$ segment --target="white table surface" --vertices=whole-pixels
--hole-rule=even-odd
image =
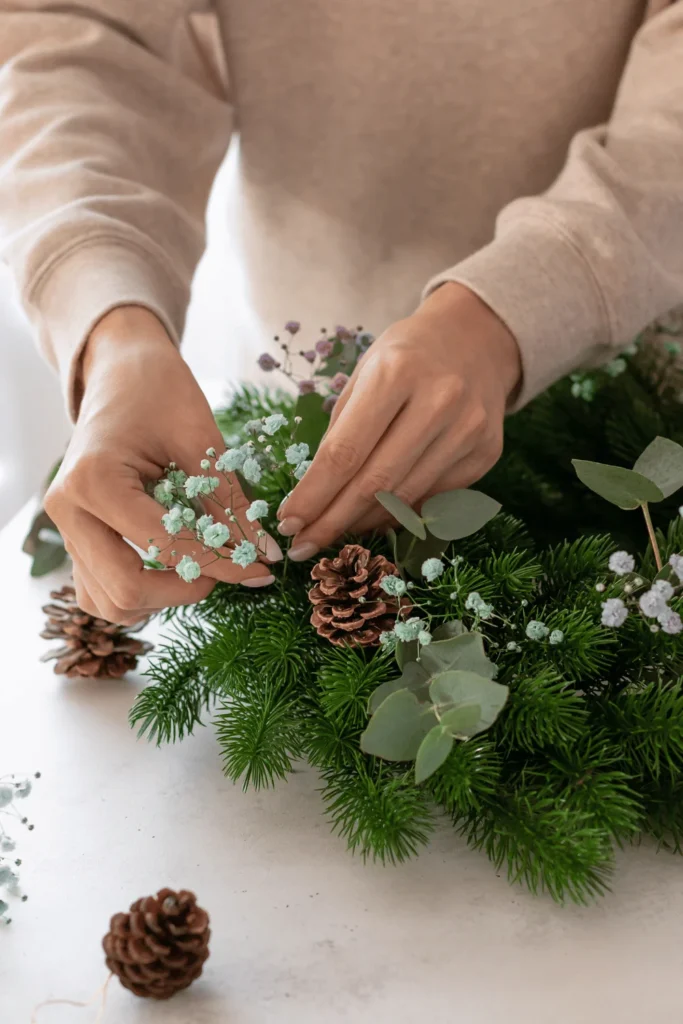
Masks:
[[[107,977],[100,944],[111,914],[162,886],[193,888],[212,917],[211,955],[202,978],[186,992],[163,1004],[137,999],[112,982],[102,1024],[335,1024],[349,1021],[361,1024],[574,1024],[638,1024],[651,1020],[671,1024],[683,1022],[683,860],[643,845],[620,854],[613,893],[593,908],[560,907],[510,885],[446,827],[418,859],[396,868],[367,865],[349,855],[323,819],[315,775],[306,769],[272,792],[246,794],[223,778],[211,729],[177,746],[158,749],[136,738],[125,717],[141,682],[136,678],[102,683],[61,680],[37,660],[47,644],[38,637],[43,619],[40,607],[55,579],[31,580],[19,545],[28,519],[27,509],[0,533],[2,662],[0,689],[0,771],[43,772],[26,806],[36,831],[19,835],[28,903],[14,907],[13,924],[0,932],[0,1021],[4,1024],[28,1024],[34,1004],[49,997],[89,998]],[[95,1011],[49,1006],[39,1014],[40,1024],[92,1024]]]

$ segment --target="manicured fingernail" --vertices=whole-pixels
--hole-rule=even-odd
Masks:
[[[296,562],[300,561],[304,561],[312,557],[318,551],[318,546],[310,541],[294,547],[289,551],[289,559]]]
[[[283,552],[276,540],[271,535],[266,535],[265,539],[264,552],[268,560],[272,562],[283,560]]]
[[[251,588],[261,588],[270,585],[275,581],[275,577],[272,574],[264,577],[258,577],[244,581],[243,586]]]
[[[277,514],[276,512],[278,518],[282,518],[282,511],[284,507],[290,496],[291,491],[283,498],[278,507]]]
[[[282,535],[287,537],[292,536],[301,531],[305,527],[305,523],[300,517],[287,517],[278,525],[278,532]]]

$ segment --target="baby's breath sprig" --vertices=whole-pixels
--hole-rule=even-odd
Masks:
[[[31,832],[34,827],[20,809],[18,803],[28,797],[31,793],[34,779],[40,779],[41,773],[37,772],[32,776],[26,776],[13,774],[0,777],[0,923],[7,925],[11,923],[10,906],[5,897],[16,897],[25,902],[27,897],[21,890],[18,868],[22,865],[21,859],[12,856],[16,849],[16,841],[5,827],[7,820],[14,820]]]
[[[610,556],[608,564],[618,583],[622,580],[621,596],[609,597],[601,603],[601,625],[615,629],[622,627],[632,612],[647,622],[651,631],[675,635],[683,632],[683,621],[678,611],[671,607],[671,601],[683,595],[683,555],[672,554],[666,568],[668,578],[659,577],[650,583],[635,573],[635,559],[625,551],[616,551]],[[599,583],[595,589],[604,592],[605,586]]]
[[[351,329],[339,324],[331,334],[323,327],[320,338],[309,348],[301,348],[294,352],[294,338],[302,330],[299,321],[289,321],[284,328],[284,335],[275,335],[274,341],[280,350],[281,358],[277,358],[268,352],[262,353],[257,362],[261,370],[268,372],[279,372],[295,385],[300,396],[318,392],[325,398],[323,409],[328,413],[332,411],[339,395],[345,386],[358,360],[374,341],[374,337],[361,326]],[[295,370],[293,358],[296,354],[311,366],[305,376]]]

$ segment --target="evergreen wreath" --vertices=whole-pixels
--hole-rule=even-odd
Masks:
[[[201,604],[165,612],[168,635],[151,659],[147,685],[131,709],[131,723],[157,744],[181,740],[209,718],[217,731],[225,775],[247,787],[275,786],[302,758],[321,773],[323,809],[333,830],[359,855],[394,864],[418,853],[442,816],[513,881],[562,901],[588,902],[609,888],[616,847],[646,833],[677,854],[683,850],[683,515],[676,493],[683,484],[683,379],[674,327],[662,323],[607,367],[562,381],[507,423],[505,455],[475,490],[452,492],[427,501],[418,513],[388,494],[377,495],[404,530],[343,541],[314,567],[285,561],[274,586],[260,591],[219,584]],[[311,365],[311,380],[298,381],[299,399],[280,391],[241,387],[216,417],[228,447],[220,457],[211,449],[200,468],[239,477],[251,500],[247,517],[275,531],[275,512],[314,454],[335,399],[371,337],[340,327],[303,355]],[[231,513],[227,528],[207,513],[217,477],[187,477],[173,466],[155,489],[169,534],[194,536],[203,555],[174,562],[161,545],[151,545],[147,566],[196,578],[206,557],[228,557],[246,566],[259,555]],[[289,323],[281,361],[262,355],[262,369],[291,371],[290,349],[299,324]],[[368,632],[363,623],[386,618],[389,611],[394,627]],[[348,643],[338,642],[344,622],[353,622]],[[355,628],[367,641],[353,643]]]

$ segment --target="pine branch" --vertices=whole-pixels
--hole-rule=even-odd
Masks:
[[[455,816],[479,811],[490,803],[500,782],[502,767],[501,755],[496,749],[490,738],[484,736],[456,744],[444,764],[428,781],[428,787],[436,803],[440,805],[450,814]]]
[[[502,743],[516,746],[522,750],[532,752],[547,747],[567,748],[578,741],[585,732],[588,722],[588,714],[584,700],[563,677],[549,667],[532,676],[519,679],[511,685],[510,694],[499,728]]]
[[[274,787],[276,781],[284,779],[293,769],[292,762],[302,755],[302,742],[301,727],[296,705],[288,691],[267,683],[247,692],[236,693],[229,701],[223,703],[214,718],[217,736],[221,749],[225,774],[234,781],[242,779],[244,791],[252,785],[256,790]]]
[[[325,653],[317,678],[320,704],[325,715],[335,722],[346,723],[353,728],[362,728],[367,724],[369,698],[376,687],[400,674],[393,657],[374,652],[370,655],[355,648],[335,647]]]
[[[203,630],[192,622],[180,620],[166,642],[158,647],[144,676],[154,681],[137,696],[129,715],[130,725],[138,728],[138,734],[159,744],[180,740],[191,734],[196,726],[202,724],[201,717],[204,711],[212,707],[214,695],[203,674],[202,666]]]
[[[349,850],[362,856],[385,863],[399,863],[417,854],[420,847],[426,845],[435,826],[426,799],[426,791],[416,787],[409,773],[396,776],[385,768],[374,766],[369,768],[366,761],[359,761],[355,769],[328,770],[324,772],[325,785],[322,791],[326,814],[331,822],[333,831],[346,839]]]

